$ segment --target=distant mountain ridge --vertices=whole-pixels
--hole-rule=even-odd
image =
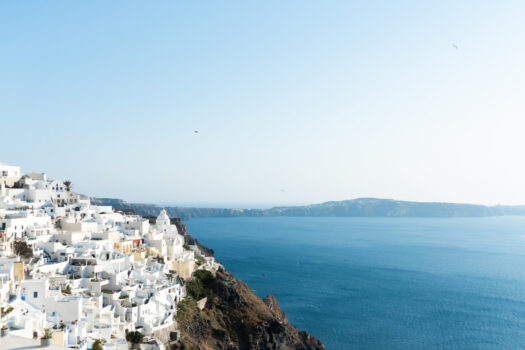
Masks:
[[[525,215],[525,205],[517,206],[489,206],[469,204],[438,202],[417,202],[372,198],[359,198],[351,200],[335,201],[302,206],[290,206],[276,207],[269,209],[238,209],[214,208],[166,207],[165,208],[170,217],[176,217],[186,220],[201,217],[249,217],[272,216],[293,216],[316,217],[322,216],[335,217],[481,217],[511,215]],[[157,216],[163,207],[153,204],[129,203],[121,199],[105,198],[90,198],[95,205],[110,205],[119,210],[132,210],[144,216]]]

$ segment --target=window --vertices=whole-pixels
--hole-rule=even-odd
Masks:
[[[33,292],[33,298],[37,298],[38,296],[38,292],[34,291],[36,292]]]

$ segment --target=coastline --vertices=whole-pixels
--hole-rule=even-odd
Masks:
[[[325,350],[324,345],[317,339],[311,335],[289,324],[286,314],[280,307],[276,298],[270,295],[263,299],[258,298],[245,283],[237,279],[229,272],[221,267],[216,273],[213,282],[209,285],[212,292],[212,297],[208,297],[203,307],[197,307],[189,303],[182,308],[184,316],[177,315],[181,343],[201,349],[262,349],[283,350],[287,349],[308,350]],[[185,223],[176,217],[172,222],[184,237],[185,243],[197,246],[205,255],[213,256],[213,250],[204,246],[189,234]]]

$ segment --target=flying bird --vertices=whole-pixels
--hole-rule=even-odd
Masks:
[[[200,132],[197,130],[195,130],[194,133],[197,134]]]
[[[458,49],[458,46],[456,44],[452,44],[452,46],[456,49]]]

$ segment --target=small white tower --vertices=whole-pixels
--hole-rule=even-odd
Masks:
[[[159,215],[156,220],[156,225],[159,229],[168,228],[170,227],[170,219],[165,209],[162,209]]]

